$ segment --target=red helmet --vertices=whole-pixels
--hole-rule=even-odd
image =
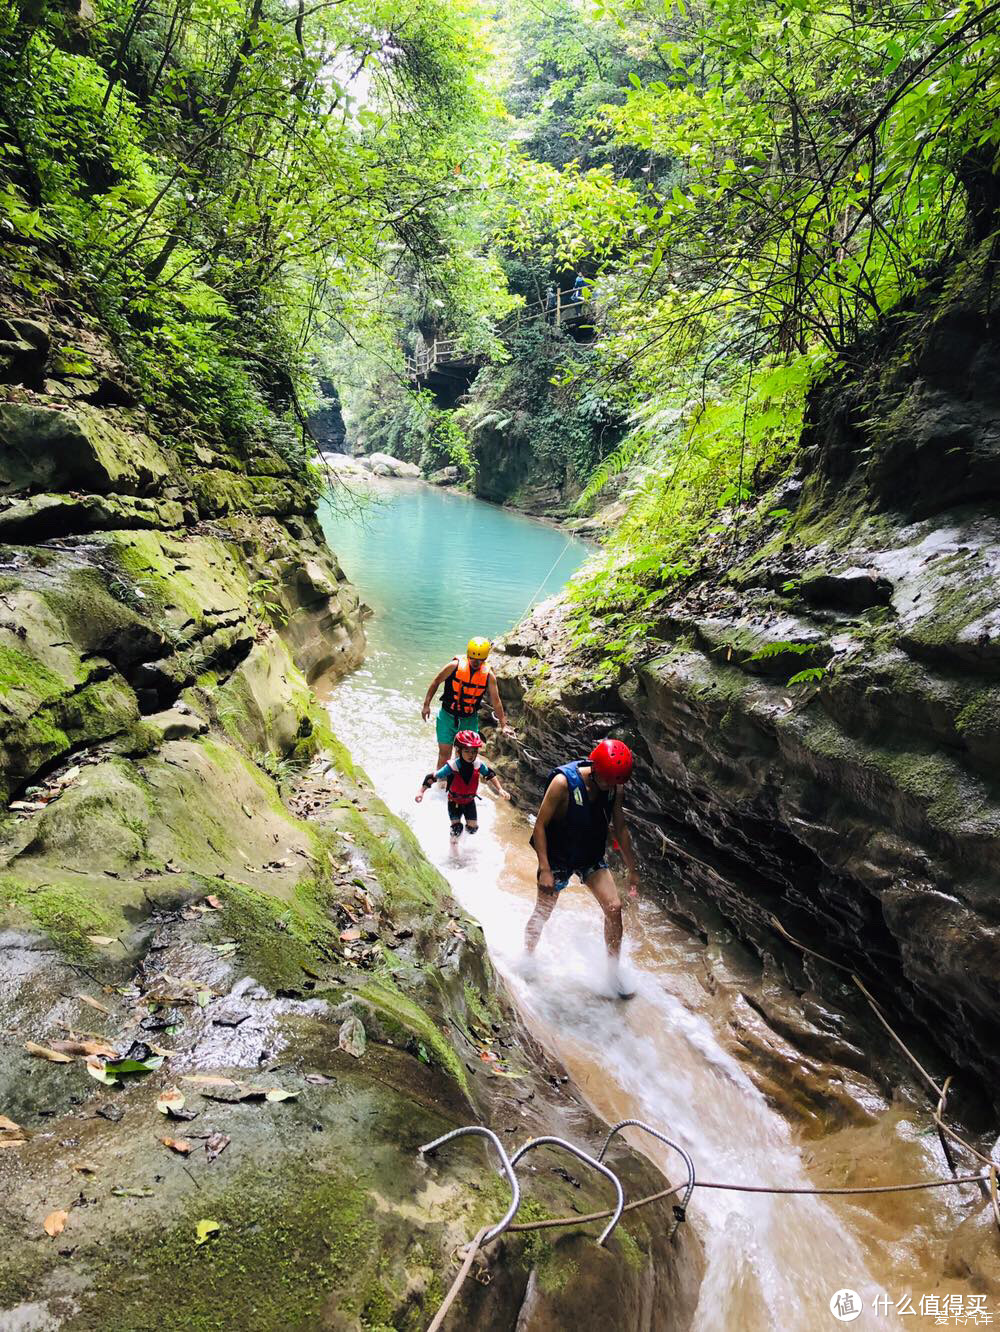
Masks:
[[[482,740],[479,734],[470,730],[464,730],[455,734],[454,743],[457,747],[465,748],[478,749],[482,746]]]
[[[609,738],[601,741],[589,756],[595,773],[602,782],[609,785],[621,784],[628,780],[633,768],[633,755],[629,748],[621,741]]]

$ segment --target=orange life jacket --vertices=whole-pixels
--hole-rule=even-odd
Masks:
[[[473,673],[471,664],[467,658],[458,664],[453,674],[446,679],[442,704],[445,711],[457,716],[470,716],[477,712],[480,701],[487,687],[490,672],[481,663]]]

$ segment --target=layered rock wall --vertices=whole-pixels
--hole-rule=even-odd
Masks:
[[[772,916],[818,951],[868,978],[889,1007],[915,1017],[962,1069],[974,1070],[994,1090],[1000,1068],[996,1038],[1000,980],[1000,528],[995,503],[1000,465],[1000,336],[992,305],[989,263],[936,289],[859,351],[854,365],[814,392],[796,471],[769,494],[740,534],[727,529],[707,550],[702,572],[652,608],[648,651],[630,668],[611,672],[571,649],[564,611],[545,609],[510,637],[503,693],[536,763],[520,757],[524,782],[612,729],[637,746],[641,765],[629,799],[644,828],[646,855],[723,913],[760,952],[782,951]],[[839,974],[820,967],[829,987]]]

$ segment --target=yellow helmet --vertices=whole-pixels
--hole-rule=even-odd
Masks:
[[[467,647],[467,655],[470,660],[481,662],[485,661],[489,655],[492,645],[489,639],[482,637],[474,637],[469,640]]]

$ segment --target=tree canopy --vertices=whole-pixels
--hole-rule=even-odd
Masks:
[[[506,0],[498,12],[457,0],[0,0],[0,242],[6,288],[43,299],[68,271],[121,343],[152,407],[165,406],[178,439],[194,428],[250,438],[264,431],[305,457],[304,423],[321,373],[337,382],[349,414],[428,459],[456,458],[471,473],[479,426],[514,418],[530,437],[532,408],[602,422],[600,436],[566,429],[565,460],[589,475],[584,507],[617,475],[629,476],[628,508],[593,594],[632,604],[690,566],[698,540],[735,521],[785,463],[797,440],[807,388],[954,257],[993,244],[999,218],[1000,4],[966,0],[946,10],[919,0],[667,0]],[[492,366],[454,420],[407,383],[402,360],[417,339],[447,332]],[[514,337],[513,313],[580,268],[597,291],[600,336],[586,355],[548,335]]]

